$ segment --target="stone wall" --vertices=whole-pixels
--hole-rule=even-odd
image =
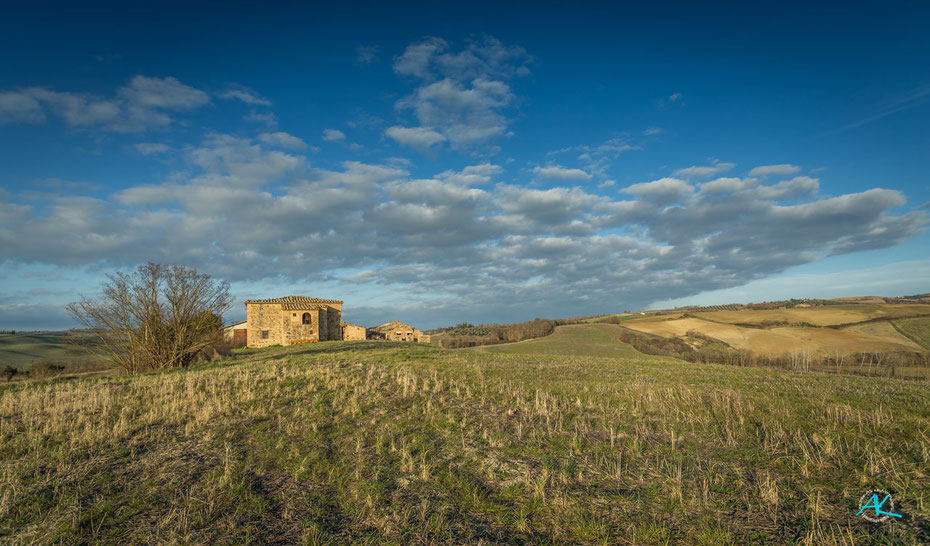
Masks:
[[[285,323],[280,304],[249,304],[247,308],[247,347],[264,347],[284,344],[284,335]]]
[[[247,307],[247,347],[258,348],[279,345],[287,345],[300,342],[341,339],[341,304],[334,304],[315,309],[283,309],[281,303],[249,303]],[[303,319],[305,313],[310,314],[310,324],[304,324]]]
[[[366,328],[349,323],[342,322],[342,334],[341,336],[342,340],[366,340]]]
[[[325,329],[325,323],[321,321],[321,312],[318,308],[314,310],[282,310],[286,325],[282,344],[287,345],[295,343],[310,341],[318,341],[320,338],[319,332]],[[310,324],[303,324],[303,318],[305,314],[309,315],[310,320]]]

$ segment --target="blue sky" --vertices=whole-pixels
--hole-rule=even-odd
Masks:
[[[293,6],[267,8],[187,5],[9,8],[0,28],[0,222],[0,328],[68,328],[64,304],[97,292],[104,274],[151,261],[184,263],[231,282],[237,302],[227,319],[243,317],[243,299],[298,294],[345,299],[345,318],[368,326],[397,318],[424,328],[461,322],[514,321],[686,304],[852,295],[898,295],[930,291],[928,218],[930,137],[930,11],[916,3],[864,8],[824,4],[749,3],[709,8],[685,4],[549,7],[527,4]]]

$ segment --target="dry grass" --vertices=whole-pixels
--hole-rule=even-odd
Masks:
[[[893,380],[779,372],[762,369],[695,365],[669,359],[446,351],[429,347],[367,342],[336,342],[249,352],[219,367],[139,376],[21,384],[0,389],[0,542],[232,543],[636,543],[927,543],[930,505],[930,406],[925,385]],[[907,520],[877,527],[852,517],[859,495],[871,486],[890,490]]]
[[[895,324],[922,324],[927,318],[874,322],[865,322],[891,317],[909,316],[922,313],[930,313],[930,306],[910,304],[888,304],[884,305],[860,305],[762,310],[718,311],[695,313],[690,316],[672,315],[629,320],[623,324],[628,328],[665,337],[684,337],[691,331],[722,341],[734,349],[744,349],[761,356],[777,356],[795,354],[805,354],[818,358],[861,353],[896,352],[919,352],[926,349],[912,337],[902,332]],[[824,327],[849,323],[860,323],[840,329]]]
[[[925,315],[930,314],[930,305],[918,304],[895,304],[865,305],[824,306],[820,307],[761,310],[718,311],[698,313],[698,315],[711,320],[728,323],[763,323],[773,321],[792,323],[806,323],[818,326],[830,326],[855,323],[878,318],[890,318],[920,314]]]

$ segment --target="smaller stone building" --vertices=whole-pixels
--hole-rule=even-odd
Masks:
[[[403,341],[424,342],[428,343],[430,340],[429,336],[417,329],[409,325],[397,321],[393,321],[370,329],[370,335],[371,339],[382,339],[392,341]]]
[[[226,341],[237,347],[242,347],[246,345],[247,341],[246,339],[247,335],[247,321],[240,321],[224,327],[224,337]]]
[[[285,297],[246,301],[247,315],[247,346],[251,348],[265,347],[275,345],[287,345],[312,341],[337,340],[341,338],[341,317],[342,301],[299,296],[287,296]]]
[[[367,330],[365,327],[345,322],[341,322],[341,339],[345,341],[356,340],[367,340]]]

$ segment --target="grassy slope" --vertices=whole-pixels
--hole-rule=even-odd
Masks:
[[[536,354],[607,357],[636,357],[642,355],[631,347],[618,341],[618,326],[611,324],[579,324],[581,325],[558,326],[553,334],[540,338],[515,343],[478,347],[469,350],[502,354]]]
[[[892,326],[901,334],[905,336],[909,339],[925,348],[930,349],[930,317],[919,317],[921,318],[901,319],[892,321]]]
[[[10,335],[6,334],[0,335],[0,366],[10,364],[19,367],[27,367],[31,363],[38,360],[49,360],[59,362],[65,362],[76,360],[96,359],[83,347],[75,343],[80,335],[65,331],[27,333]]]
[[[764,310],[720,311],[694,313],[692,319],[672,316],[634,320],[624,323],[627,327],[667,337],[684,336],[690,329],[718,339],[736,348],[747,349],[759,354],[782,354],[805,351],[821,356],[862,352],[897,351],[918,351],[922,348],[884,322],[868,323],[839,329],[787,326],[762,329],[739,326],[735,324],[761,324],[767,321],[780,321],[790,323],[804,323],[823,326],[844,324],[930,312],[930,305],[895,304],[891,305],[856,305]],[[899,319],[894,322],[920,321],[925,319]]]
[[[445,351],[428,346],[367,342],[333,342],[249,352],[223,367],[126,378],[101,378],[0,388],[0,541],[220,542],[393,543],[455,542],[624,543],[842,542],[911,544],[930,541],[930,440],[927,428],[930,412],[926,385],[895,380],[778,372],[763,369],[697,365],[655,357],[616,358],[541,354],[541,340],[492,349]],[[871,486],[890,490],[908,520],[892,525],[872,525],[853,516],[859,495]],[[575,346],[603,345],[609,332],[576,328],[557,332]]]
[[[920,314],[930,314],[930,305],[916,304],[884,304],[878,305],[862,304],[860,305],[846,305],[800,308],[796,307],[783,309],[760,310],[720,311],[703,312],[695,314],[715,321],[731,323],[761,323],[767,321],[802,322],[819,326],[828,326],[853,323],[871,319],[896,317]]]

